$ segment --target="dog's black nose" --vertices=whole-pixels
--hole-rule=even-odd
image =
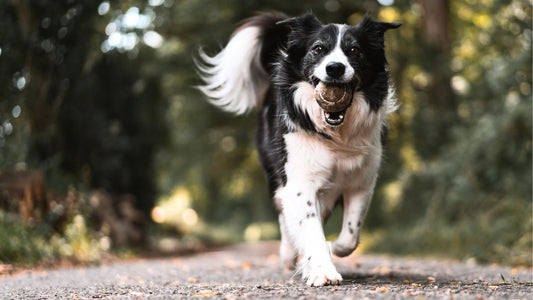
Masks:
[[[345,67],[344,64],[337,62],[331,62],[326,65],[326,71],[327,75],[334,79],[338,79],[342,76],[343,76],[345,71]]]

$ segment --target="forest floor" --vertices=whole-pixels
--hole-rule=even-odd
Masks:
[[[456,261],[355,254],[345,258],[335,258],[334,262],[345,280],[339,285],[314,288],[305,285],[298,274],[279,268],[278,242],[263,242],[261,243],[237,245],[199,253],[161,258],[152,258],[110,262],[99,266],[20,270],[11,274],[0,276],[0,299],[100,299],[146,299],[206,298],[223,299],[255,298],[274,299],[474,299],[533,299],[533,269],[513,268],[460,263]]]

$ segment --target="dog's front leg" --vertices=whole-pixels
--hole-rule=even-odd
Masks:
[[[320,205],[316,198],[316,190],[310,187],[300,184],[288,182],[286,187],[282,193],[280,193],[283,213],[282,214],[287,232],[296,248],[301,256],[300,263],[303,277],[309,286],[323,286],[329,284],[336,284],[342,281],[342,277],[337,271],[332,262],[330,250],[325,238],[320,213]]]
[[[287,152],[287,161],[284,167],[287,181],[285,185],[276,191],[275,196],[281,205],[283,222],[288,236],[301,257],[300,263],[303,277],[309,286],[320,286],[339,283],[342,279],[332,262],[330,250],[325,238],[322,225],[320,201],[317,197],[317,192],[327,184],[335,161],[328,149],[321,143],[317,143],[315,137],[299,132],[285,134],[285,140]]]
[[[345,192],[343,196],[344,200],[344,213],[342,229],[338,238],[332,242],[332,253],[340,257],[346,256],[352,253],[357,247],[359,243],[359,233],[373,193],[372,189],[360,192],[352,191]]]

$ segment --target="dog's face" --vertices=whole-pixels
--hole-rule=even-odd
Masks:
[[[373,86],[385,72],[386,61],[384,51],[384,34],[386,30],[399,27],[401,23],[385,23],[366,17],[358,24],[353,26],[336,24],[322,25],[311,13],[301,17],[293,18],[283,21],[277,24],[289,26],[291,30],[289,37],[287,51],[288,59],[292,65],[296,66],[299,79],[310,83],[314,86],[321,82],[326,83],[349,85],[351,90],[357,92]],[[342,123],[343,115],[331,112],[326,114],[331,120],[326,117],[326,123],[331,124]]]
[[[360,70],[361,60],[362,57],[359,51],[360,46],[352,35],[346,33],[347,27],[343,25],[328,25],[319,30],[314,37],[311,38],[311,43],[302,61],[304,76],[310,79],[314,84],[318,81],[326,82],[343,83],[352,82],[357,87],[359,74],[355,72]]]

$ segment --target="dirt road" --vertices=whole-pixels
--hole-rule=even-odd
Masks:
[[[441,261],[355,254],[343,259],[334,260],[344,278],[342,285],[317,288],[308,288],[294,272],[284,272],[278,265],[277,242],[267,242],[258,244],[234,246],[215,251],[180,257],[129,261],[94,267],[39,271],[27,271],[22,274],[0,279],[0,299],[94,299],[105,298],[142,299],[149,298],[160,299],[201,298],[228,299],[251,298],[275,299],[279,298],[296,299],[485,299],[533,299],[532,269],[518,269],[457,263],[453,261]]]

